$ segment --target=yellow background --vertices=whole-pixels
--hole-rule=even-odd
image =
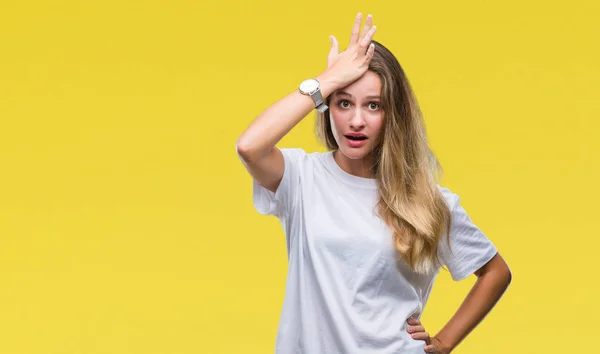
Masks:
[[[596,1],[432,1],[390,1],[368,4],[363,1],[2,1],[0,12],[0,354],[193,353],[272,353],[284,291],[286,260],[283,233],[276,219],[258,215],[251,206],[251,180],[235,156],[235,139],[264,108],[295,89],[300,81],[324,70],[330,34],[334,34],[345,49],[355,12],[372,13],[379,30],[375,37],[395,52],[411,80],[425,115],[432,147],[445,167],[444,184],[459,195],[472,218],[498,246],[515,275],[509,291],[483,323],[459,347],[454,353],[590,353],[597,349],[595,334],[599,331],[598,240],[598,92],[600,52],[598,46],[600,4]],[[427,330],[435,334],[452,314],[473,283],[475,277],[456,283],[443,271],[422,317]],[[314,138],[312,113],[283,140],[280,146],[322,150]]]

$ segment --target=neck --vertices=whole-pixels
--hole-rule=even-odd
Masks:
[[[350,174],[358,177],[367,178],[375,178],[374,172],[372,168],[373,164],[373,158],[372,153],[362,158],[358,159],[351,159],[344,155],[340,150],[336,150],[333,154],[334,159],[340,167],[341,169]]]

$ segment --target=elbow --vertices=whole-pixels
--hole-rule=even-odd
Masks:
[[[240,137],[236,142],[236,151],[238,155],[243,161],[248,162],[249,153],[250,149]]]
[[[506,287],[508,287],[512,282],[512,272],[510,268],[506,263],[505,265],[506,267],[504,273],[504,278],[506,283]]]
[[[512,282],[512,276],[513,278],[512,272],[509,266],[504,261],[501,266],[497,268],[495,272],[496,276],[496,280],[500,286],[501,286],[505,289],[504,290],[508,289],[508,288]]]
[[[257,153],[255,148],[251,146],[252,145],[247,142],[242,135],[236,142],[236,150],[239,157],[246,163],[251,163],[257,160]]]
[[[497,283],[497,284],[506,288],[511,284],[512,280],[512,272],[510,268],[503,258],[498,254],[497,254],[493,259],[474,273],[479,277],[485,276],[495,280],[493,281]]]

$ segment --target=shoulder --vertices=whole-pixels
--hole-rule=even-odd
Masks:
[[[279,148],[282,153],[285,153],[300,156],[304,156],[308,157],[315,158],[327,153],[328,152],[309,152],[302,148],[294,147],[288,147],[286,148]]]
[[[297,164],[304,164],[311,163],[315,161],[323,161],[324,157],[327,152],[308,152],[302,148],[279,148],[279,149],[286,160],[288,160]]]
[[[450,188],[437,184],[438,191],[440,192],[449,208],[451,211],[455,209],[455,207],[459,204],[460,200],[460,196],[449,189]]]

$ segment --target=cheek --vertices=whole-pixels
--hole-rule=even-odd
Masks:
[[[371,123],[371,125],[373,128],[374,134],[375,132],[377,136],[377,140],[380,141],[382,137],[382,132],[384,124],[384,120],[382,115],[378,117],[374,117],[374,118]]]
[[[335,141],[339,144],[340,142],[340,138],[339,133],[336,127],[335,118],[334,120],[333,115],[330,111],[330,124]]]

